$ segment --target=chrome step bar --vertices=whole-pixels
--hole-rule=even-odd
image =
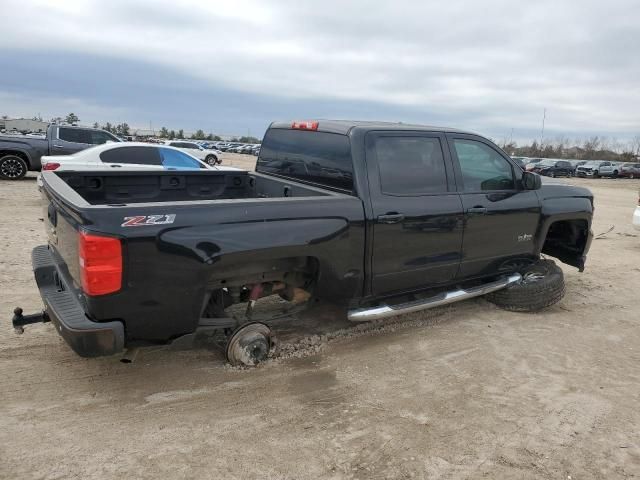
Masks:
[[[362,308],[349,310],[348,315],[348,319],[355,322],[376,320],[386,318],[397,315],[415,312],[460,301],[490,293],[502,289],[520,281],[522,277],[517,273],[493,282],[467,289],[460,289],[439,294],[430,298],[418,300],[396,305],[387,305],[385,304],[369,308]]]

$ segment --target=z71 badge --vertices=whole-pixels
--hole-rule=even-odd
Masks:
[[[176,214],[166,214],[164,215],[158,215],[138,216],[124,217],[124,222],[120,225],[123,227],[135,227],[146,226],[159,225],[172,224],[176,218]]]

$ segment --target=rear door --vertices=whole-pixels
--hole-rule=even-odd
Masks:
[[[534,239],[540,218],[540,203],[536,192],[522,189],[520,170],[516,168],[510,159],[489,142],[481,137],[461,134],[448,134],[447,136],[464,211],[464,235],[459,276],[464,278],[491,275],[498,270],[508,268],[533,254],[534,250]]]
[[[51,155],[69,155],[85,149],[92,146],[89,131],[80,128],[62,127],[58,127],[56,135],[56,138],[51,139]]]
[[[379,295],[434,286],[452,281],[455,277],[459,266],[463,232],[462,225],[463,215],[460,197],[455,190],[453,171],[443,134],[404,132],[369,132],[366,137],[366,158],[374,220],[372,253],[372,294]]]

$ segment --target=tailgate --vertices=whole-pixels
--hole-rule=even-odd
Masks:
[[[42,189],[43,199],[43,217],[49,244],[57,254],[57,258],[64,264],[58,266],[67,271],[76,287],[80,285],[79,257],[78,256],[78,231],[81,227],[81,223],[80,219],[75,217],[72,212],[65,208],[63,204],[51,194],[47,188]]]

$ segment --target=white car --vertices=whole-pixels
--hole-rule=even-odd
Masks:
[[[220,164],[222,160],[221,152],[217,150],[209,150],[196,143],[182,140],[172,140],[163,142],[167,145],[181,150],[203,161],[212,166]]]
[[[196,170],[200,169],[215,170],[241,170],[233,167],[223,167],[219,166],[213,167],[179,149],[163,145],[134,142],[124,142],[122,143],[107,143],[83,150],[72,155],[46,156],[41,157],[42,171],[53,170],[57,171],[70,170],[95,171],[116,169],[120,171],[163,170]]]

